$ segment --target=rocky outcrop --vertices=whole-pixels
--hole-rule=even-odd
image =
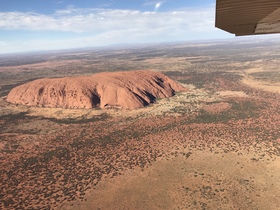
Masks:
[[[172,96],[175,92],[185,90],[185,88],[176,82],[172,80],[163,74],[156,72],[145,70],[136,71],[101,73],[90,76],[55,78],[45,78],[32,81],[16,87],[11,90],[7,97],[7,101],[12,103],[33,106],[53,107],[72,108],[93,108],[98,107],[102,108],[109,107],[115,107],[131,109],[139,108],[154,102],[156,98],[164,98]]]

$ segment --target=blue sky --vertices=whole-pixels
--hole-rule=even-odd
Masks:
[[[214,27],[215,17],[215,0],[0,0],[0,54],[7,53],[41,50],[65,49],[85,47],[104,46],[118,44],[131,44],[182,41],[200,40],[221,39],[228,38],[233,36]]]

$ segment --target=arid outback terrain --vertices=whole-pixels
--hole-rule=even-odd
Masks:
[[[11,55],[0,55],[0,164],[0,209],[143,209],[230,209],[275,210],[280,209],[280,91],[280,41],[274,40],[269,41],[246,39],[242,40],[207,43],[184,43],[148,46],[137,46],[124,48],[96,49]],[[50,77],[88,76],[96,73],[121,71],[148,70],[162,73],[186,87],[187,91],[177,93],[170,98],[158,99],[153,103],[138,109],[117,109],[113,107],[105,109],[69,109],[45,107],[32,107],[6,102],[7,96],[11,89],[21,84],[41,78]]]

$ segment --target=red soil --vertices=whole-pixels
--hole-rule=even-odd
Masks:
[[[205,104],[203,107],[204,110],[212,114],[219,113],[230,109],[230,104],[225,102],[218,102],[220,103],[209,104]]]

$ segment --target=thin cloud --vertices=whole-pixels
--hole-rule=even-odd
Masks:
[[[162,5],[162,4],[167,2],[167,0],[162,0],[164,1],[147,1],[142,5],[147,6],[154,6],[154,11],[157,12],[158,10]]]
[[[159,2],[155,4],[155,11],[156,11],[161,7],[162,3],[163,2]]]
[[[105,3],[101,3],[98,7],[101,8],[105,8],[103,7],[107,8],[105,7],[110,7],[115,4],[115,1],[113,0],[110,1]]]

